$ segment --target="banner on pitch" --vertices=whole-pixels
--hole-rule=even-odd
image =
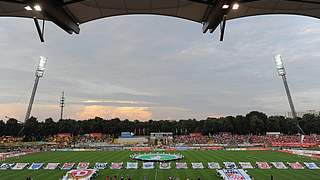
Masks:
[[[13,166],[14,168],[14,166],[13,162],[12,164],[7,163],[3,163],[0,167],[0,170],[4,170],[11,169]]]
[[[250,162],[239,162],[239,166],[240,165],[242,169],[253,169],[254,168]]]
[[[220,169],[221,168],[219,163],[215,162],[209,162],[208,164],[208,168],[211,169]]]
[[[138,163],[136,162],[127,162],[127,166],[126,169],[138,169]]]
[[[271,168],[269,164],[266,162],[256,162],[256,166],[257,165],[259,169],[270,169]]]
[[[204,169],[204,167],[202,163],[191,163],[193,169]]]
[[[61,163],[48,163],[47,166],[44,167],[44,169],[49,170],[53,170],[57,168],[60,164]]]
[[[27,169],[32,170],[38,170],[45,164],[43,163],[32,163],[30,167]]]
[[[304,165],[309,169],[314,170],[315,169],[319,169],[319,167],[317,166],[318,165],[313,162],[310,163],[304,162]]]
[[[121,163],[116,163],[112,162],[111,165],[111,169],[122,169],[123,165],[122,161]]]
[[[61,179],[64,180],[88,180],[92,179],[92,177],[96,174],[97,170],[93,169],[84,169],[80,170],[76,169],[78,170],[72,170],[67,172],[66,175]]]
[[[169,162],[160,162],[159,168],[162,169],[170,169],[171,167],[171,163]]]
[[[289,163],[290,162],[286,163],[293,169],[304,169],[304,168],[299,162]]]
[[[29,166],[29,163],[16,163],[14,167],[11,168],[14,170],[20,170],[24,169],[28,164]]]
[[[97,162],[96,164],[95,162],[94,169],[96,169],[101,170],[107,168],[107,163],[103,163]]]
[[[176,165],[176,169],[188,169],[187,163],[185,162],[177,162]]]
[[[221,177],[223,178],[221,179],[234,180],[252,180],[250,176],[242,169],[222,169],[224,170],[219,170],[217,171],[220,176]]]
[[[296,162],[292,163],[287,163],[291,168],[296,170],[299,169],[304,169],[304,168],[299,162]]]
[[[235,163],[233,162],[223,162],[224,166],[228,169],[236,169],[237,167]]]
[[[144,162],[143,165],[143,169],[154,169],[154,162]]]
[[[88,168],[90,164],[91,163],[85,162],[81,162],[77,165],[77,169],[88,169]]]
[[[272,165],[277,169],[288,169],[288,167],[282,162],[271,162]]]
[[[76,163],[64,163],[62,167],[61,166],[61,170],[69,170],[73,168],[75,164]]]

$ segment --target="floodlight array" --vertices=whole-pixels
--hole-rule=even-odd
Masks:
[[[276,55],[275,58],[276,68],[278,72],[279,76],[283,76],[286,75],[285,69],[283,63],[281,55]]]

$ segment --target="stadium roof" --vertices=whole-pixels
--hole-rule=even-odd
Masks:
[[[320,18],[320,0],[232,0],[0,0],[0,16],[9,16],[34,18],[40,37],[42,33],[37,19],[50,20],[69,33],[80,33],[79,25],[86,22],[106,17],[130,14],[153,14],[171,16],[186,19],[193,21],[198,22],[203,24],[203,32],[213,32],[221,23],[225,24],[225,20],[248,16],[270,14],[291,14],[302,15]],[[234,4],[239,4],[239,8],[232,9]]]

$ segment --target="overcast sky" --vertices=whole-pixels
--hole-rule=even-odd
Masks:
[[[304,111],[308,109],[320,110],[320,84],[319,80],[320,70],[320,20],[298,16],[263,16],[246,18],[228,21],[225,40],[222,44],[218,39],[218,30],[215,35],[202,33],[200,24],[180,19],[158,16],[136,15],[138,16],[122,16],[98,20],[81,25],[81,35],[69,35],[51,23],[47,23],[45,35],[46,43],[40,43],[32,19],[0,18],[0,47],[1,51],[0,66],[0,120],[7,116],[23,119],[30,96],[34,80],[34,72],[41,54],[49,59],[44,77],[40,81],[32,114],[42,120],[48,117],[59,118],[59,99],[63,90],[66,96],[65,118],[84,119],[97,116],[108,118],[115,117],[146,120],[151,119],[181,119],[192,118],[203,119],[209,116],[214,117],[225,115],[245,114],[250,111],[257,110],[272,114],[290,111],[281,79],[277,75],[274,65],[273,56],[279,53],[283,55],[290,86],[297,111]]]

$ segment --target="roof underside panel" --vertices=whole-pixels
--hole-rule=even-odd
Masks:
[[[18,4],[7,2],[1,2],[0,0],[0,16],[12,16],[23,17],[27,17],[29,16],[27,12],[27,11],[24,10],[24,6],[22,4]]]
[[[201,22],[205,12],[206,12],[207,6],[206,4],[197,3],[186,0],[86,0],[78,2],[69,4],[68,3],[67,7],[78,20],[82,23],[96,19],[113,16],[119,15],[132,14],[155,14],[171,16],[187,19],[194,21]]]
[[[320,18],[320,0],[309,0],[309,2],[315,2],[313,3],[309,3],[301,1],[301,2],[294,1],[280,0],[258,0],[260,1],[255,1],[246,3],[242,3],[238,11],[231,11],[228,15],[228,19],[230,19],[249,16],[259,15],[272,14],[292,14],[309,16],[317,18]]]
[[[188,0],[63,0],[67,4],[63,7],[69,11],[67,11],[75,20],[77,22],[81,24],[90,21],[106,17],[129,14],[154,14],[172,16],[190,20],[192,21],[201,22],[205,21],[206,14],[208,14],[209,7],[206,3],[201,3]],[[303,0],[299,2],[298,0],[259,0],[255,1],[251,0],[241,0],[240,3],[240,8],[235,11],[231,11],[228,15],[228,19],[257,15],[270,14],[293,14],[310,16],[320,18],[320,0]],[[0,0],[0,16],[32,17],[45,18],[41,14],[34,11],[26,11],[23,7],[27,4],[23,4],[24,0],[11,0],[19,3],[11,3],[7,0],[4,1]]]

